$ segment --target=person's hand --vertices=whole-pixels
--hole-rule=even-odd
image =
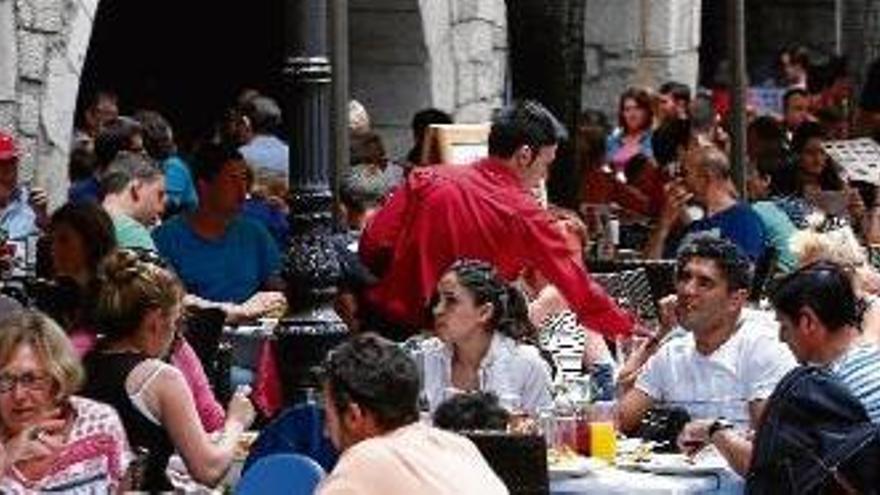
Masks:
[[[713,422],[711,419],[701,419],[688,422],[680,433],[677,439],[677,444],[681,452],[685,453],[686,455],[691,456],[695,454],[710,442],[708,430]]]
[[[692,199],[693,194],[687,190],[684,184],[679,178],[664,185],[664,197],[666,198],[659,218],[659,222],[662,227],[669,229],[679,221],[685,210],[686,204]]]
[[[28,202],[36,217],[35,223],[41,230],[45,230],[49,226],[48,203],[48,196],[44,189],[37,187],[31,187],[28,196]]]
[[[659,319],[660,327],[657,337],[662,339],[671,329],[678,325],[678,321],[676,311],[678,300],[677,295],[671,294],[662,298],[658,301]]]
[[[5,463],[9,465],[21,461],[49,456],[61,450],[64,445],[64,435],[63,431],[67,423],[64,419],[60,418],[60,410],[56,410],[34,424],[25,428],[16,435],[6,440],[4,445]]]
[[[256,416],[256,412],[253,404],[249,397],[250,391],[250,387],[245,385],[239,387],[233,395],[228,406],[227,415],[229,419],[235,421],[240,424],[243,430],[248,428],[253,422]]]

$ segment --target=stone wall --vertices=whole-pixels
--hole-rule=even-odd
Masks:
[[[349,5],[351,78],[351,94],[368,108],[374,128],[383,136],[390,156],[399,158],[411,145],[409,125],[412,115],[420,109],[431,106],[450,112],[459,122],[479,122],[488,119],[492,109],[501,104],[505,77],[507,41],[504,0],[352,0]]]
[[[583,82],[583,106],[605,111],[612,120],[616,120],[617,101],[621,92],[630,85],[656,87],[669,79],[696,86],[699,63],[698,51],[700,39],[700,0],[619,0],[612,2],[605,0],[587,0],[585,19],[585,72]]]
[[[63,201],[67,183],[66,171],[79,78],[85,58],[92,23],[98,0],[0,0],[0,128],[15,133],[23,153],[20,170],[22,180],[30,181],[47,189],[53,207]]]

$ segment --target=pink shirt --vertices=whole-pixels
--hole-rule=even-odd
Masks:
[[[412,423],[381,436],[362,441],[344,451],[335,468],[317,489],[317,495],[380,495],[403,494],[436,495],[463,495],[467,494],[496,495],[508,494],[507,488],[491,469],[473,443],[461,436],[420,423]]]
[[[198,414],[205,430],[211,432],[221,429],[225,422],[225,411],[215,397],[201,362],[188,342],[184,339],[177,347],[171,357],[171,364],[181,371],[192,393]],[[95,332],[81,328],[70,331],[68,335],[78,356],[82,358],[95,346],[97,339]]]

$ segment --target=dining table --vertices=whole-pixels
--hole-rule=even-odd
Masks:
[[[623,469],[610,465],[593,469],[589,473],[579,476],[551,479],[550,484],[550,495],[612,494],[653,495],[698,494],[744,494],[745,484],[743,479],[731,470],[698,474],[661,474]]]

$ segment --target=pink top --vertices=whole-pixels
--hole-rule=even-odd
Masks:
[[[58,453],[48,473],[39,480],[29,480],[13,466],[8,467],[0,480],[0,494],[26,494],[51,491],[69,493],[114,493],[121,481],[131,458],[124,428],[115,410],[107,405],[79,397],[71,397],[70,401],[75,417],[66,443]]]
[[[180,370],[192,392],[195,405],[204,429],[209,433],[221,429],[225,422],[225,411],[216,399],[210,385],[201,362],[188,342],[184,338],[177,347],[171,357],[171,364]],[[87,329],[79,328],[68,333],[70,339],[78,356],[82,358],[94,347],[97,339],[95,333]]]

